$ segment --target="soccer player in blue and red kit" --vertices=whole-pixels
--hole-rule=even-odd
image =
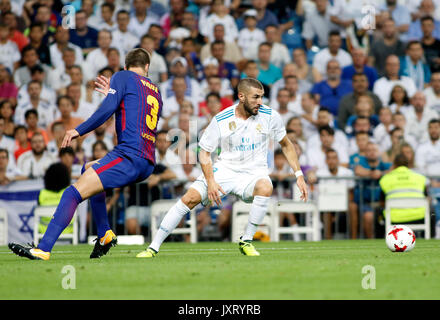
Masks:
[[[117,241],[116,236],[110,228],[106,208],[104,190],[123,186],[146,179],[153,171],[155,164],[155,147],[157,123],[161,113],[162,101],[158,87],[150,81],[147,77],[150,60],[149,54],[143,49],[138,48],[129,52],[126,57],[124,70],[113,75],[110,81],[110,88],[101,86],[99,91],[107,94],[101,105],[91,117],[75,129],[67,131],[61,147],[66,147],[70,145],[71,140],[84,135],[100,126],[114,114],[116,115],[116,128],[118,145],[102,159],[85,164],[80,178],[72,185],[65,190],[46,232],[37,247],[27,247],[13,243],[9,243],[9,248],[18,255],[32,259],[48,260],[53,247],[62,232],[69,224],[79,203],[90,197],[93,217],[96,223],[98,231],[98,238],[90,258],[98,258],[107,253],[110,248],[115,245]]]

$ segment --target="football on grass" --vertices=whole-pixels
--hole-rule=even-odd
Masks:
[[[409,251],[413,249],[415,245],[416,239],[414,232],[408,227],[404,225],[395,225],[390,228],[387,232],[386,237],[386,243],[389,249],[393,252],[405,252]]]

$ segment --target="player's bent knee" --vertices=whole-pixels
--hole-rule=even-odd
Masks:
[[[269,197],[272,195],[273,189],[272,183],[265,179],[260,179],[262,180],[258,180],[256,184],[255,184],[253,196],[262,196]]]
[[[201,202],[201,197],[200,193],[196,190],[192,188],[189,188],[189,189],[181,199],[182,202],[191,210],[197,205]]]
[[[87,199],[96,194],[103,191],[103,186],[101,181],[98,175],[93,168],[88,168],[84,173],[73,185],[77,190],[80,194],[83,200]]]

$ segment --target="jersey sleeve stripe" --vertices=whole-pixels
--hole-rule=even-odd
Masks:
[[[233,115],[233,112],[232,111],[216,116],[216,119],[219,121],[224,119],[228,117]]]
[[[217,118],[218,123],[219,122],[233,116],[232,114],[230,115],[229,115],[220,119],[219,121]]]

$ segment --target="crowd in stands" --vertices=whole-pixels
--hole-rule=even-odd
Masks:
[[[237,84],[241,78],[252,77],[261,81],[265,89],[264,103],[281,113],[288,135],[294,144],[311,189],[321,176],[363,177],[362,182],[344,181],[352,191],[350,205],[351,237],[356,239],[359,219],[368,225],[374,208],[369,204],[378,201],[379,193],[369,189],[378,186],[378,179],[390,170],[394,158],[401,153],[407,155],[411,168],[427,176],[440,176],[440,0],[78,0],[0,0],[0,184],[5,185],[17,180],[42,178],[50,165],[59,162],[66,165],[73,179],[78,177],[84,162],[102,157],[117,144],[113,118],[86,136],[74,141],[71,148],[59,150],[65,131],[74,128],[98,109],[105,96],[95,90],[94,79],[101,75],[108,78],[123,69],[125,56],[131,48],[142,47],[152,55],[148,78],[159,86],[163,100],[163,108],[158,128],[155,172],[139,190],[132,186],[108,194],[108,210],[118,204],[117,197],[125,193],[128,206],[125,211],[126,230],[131,234],[139,233],[142,226],[148,226],[148,206],[152,200],[181,194],[201,173],[197,160],[197,142],[204,129],[214,116],[237,101]],[[287,181],[294,175],[275,143],[268,158],[276,197],[293,197]],[[206,210],[199,215],[199,231],[216,219],[227,238],[232,199],[227,198],[222,208]],[[374,9],[367,20],[361,7],[369,5]],[[430,179],[431,188],[440,188],[440,179]],[[295,216],[286,217],[289,224],[296,224]],[[139,192],[150,196],[138,198]],[[374,236],[366,230],[366,237]]]

